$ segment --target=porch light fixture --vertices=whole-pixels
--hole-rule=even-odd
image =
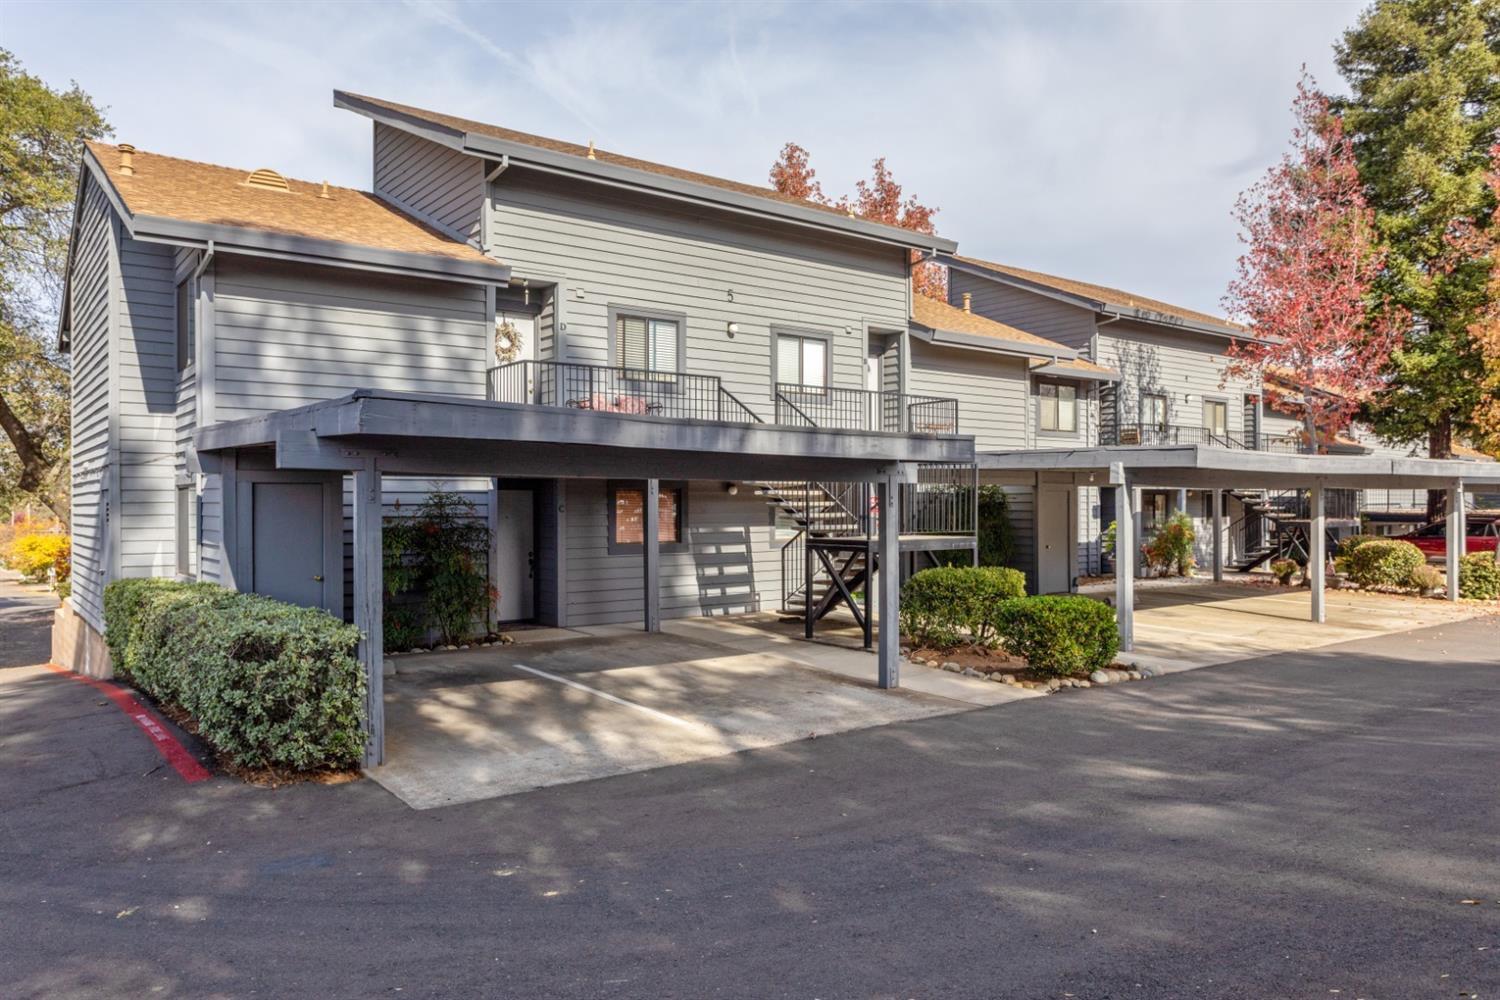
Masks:
[[[726,327],[728,338],[734,338],[739,331],[739,325],[734,322],[729,322]]]
[[[732,496],[738,493],[738,484],[731,482],[726,485],[726,493]]]

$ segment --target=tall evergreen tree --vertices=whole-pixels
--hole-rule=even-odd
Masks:
[[[1376,0],[1336,47],[1337,64],[1353,93],[1340,106],[1381,235],[1390,250],[1382,290],[1416,317],[1414,328],[1390,361],[1388,388],[1373,395],[1366,412],[1380,435],[1402,443],[1426,440],[1429,456],[1450,457],[1455,434],[1469,434],[1479,397],[1482,354],[1470,330],[1488,300],[1489,261],[1454,256],[1450,236],[1456,227],[1489,222],[1494,197],[1486,182],[1490,147],[1500,133],[1500,0]]]

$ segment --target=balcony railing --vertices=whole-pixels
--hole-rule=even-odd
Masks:
[[[902,433],[954,435],[958,434],[958,400],[949,398],[910,395],[892,391],[852,389],[784,383],[775,385],[775,423],[782,425]]]
[[[646,415],[695,420],[712,420],[746,424],[763,422],[760,417],[722,385],[720,379],[714,376],[547,361],[518,361],[488,370],[488,397],[493,401],[570,408],[631,415]]]
[[[1250,436],[1223,432],[1201,426],[1137,423],[1101,428],[1101,445],[1137,445],[1155,447],[1177,445],[1197,445],[1234,450],[1245,450],[1297,454],[1309,453],[1311,449],[1297,436],[1270,435]]]

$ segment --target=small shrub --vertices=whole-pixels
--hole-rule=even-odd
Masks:
[[[1025,657],[1031,669],[1042,674],[1061,677],[1086,674],[1109,665],[1118,651],[1118,629],[1114,610],[1104,603],[1080,596],[1038,596],[1006,600],[999,606],[997,617],[1004,648],[1012,654]]]
[[[922,646],[951,647],[970,641],[983,646],[994,646],[997,641],[995,615],[1000,602],[1025,595],[1025,577],[1020,571],[1001,567],[944,567],[924,570],[913,575],[902,588],[900,620],[902,632]]]
[[[383,615],[383,631],[384,647],[386,652],[398,652],[410,650],[422,643],[425,638],[425,630],[418,609],[410,606],[392,606],[387,602]]]
[[[1410,542],[1390,539],[1379,539],[1362,543],[1348,557],[1350,578],[1361,587],[1379,589],[1410,589],[1414,572],[1426,563],[1423,552]]]
[[[1338,556],[1348,557],[1357,549],[1368,542],[1385,540],[1379,536],[1367,534],[1353,534],[1339,541]]]
[[[1271,562],[1269,568],[1271,572],[1276,578],[1279,584],[1284,586],[1290,585],[1292,578],[1300,568],[1299,564],[1291,559],[1282,558]]]
[[[1443,573],[1436,568],[1424,563],[1413,570],[1407,582],[1408,587],[1421,593],[1430,593],[1442,589],[1446,583]]]
[[[195,721],[199,736],[237,766],[274,767],[302,770],[351,766],[359,762],[363,747],[364,674],[356,657],[359,631],[322,611],[290,605],[260,595],[236,593],[213,585],[159,580],[124,580],[111,583],[105,590],[106,639],[117,665],[133,684],[162,703],[179,707]]]
[[[1462,598],[1477,600],[1500,600],[1500,565],[1497,561],[1497,553],[1483,552],[1474,552],[1461,557],[1459,568],[1459,593]]]
[[[1187,513],[1180,511],[1171,515],[1167,521],[1143,547],[1148,566],[1162,574],[1174,573],[1181,576],[1190,575],[1195,563],[1193,552],[1196,535],[1192,519]]]
[[[437,491],[430,493],[412,517],[386,519],[383,530],[385,588],[388,596],[407,596],[417,603],[420,625],[434,625],[446,644],[458,644],[475,632],[474,625],[485,620],[495,594],[488,581],[486,562],[490,543],[490,530],[472,503],[456,492]]]

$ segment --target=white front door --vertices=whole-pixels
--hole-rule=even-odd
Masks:
[[[1076,494],[1071,486],[1044,484],[1038,488],[1036,519],[1037,529],[1038,592],[1044,594],[1066,593],[1071,592],[1076,558],[1076,547],[1073,541],[1076,518]]]
[[[500,622],[526,621],[535,617],[535,566],[533,492],[529,490],[499,489],[495,494],[497,509],[494,548],[496,564],[493,575],[493,582],[498,591],[496,612]]]

